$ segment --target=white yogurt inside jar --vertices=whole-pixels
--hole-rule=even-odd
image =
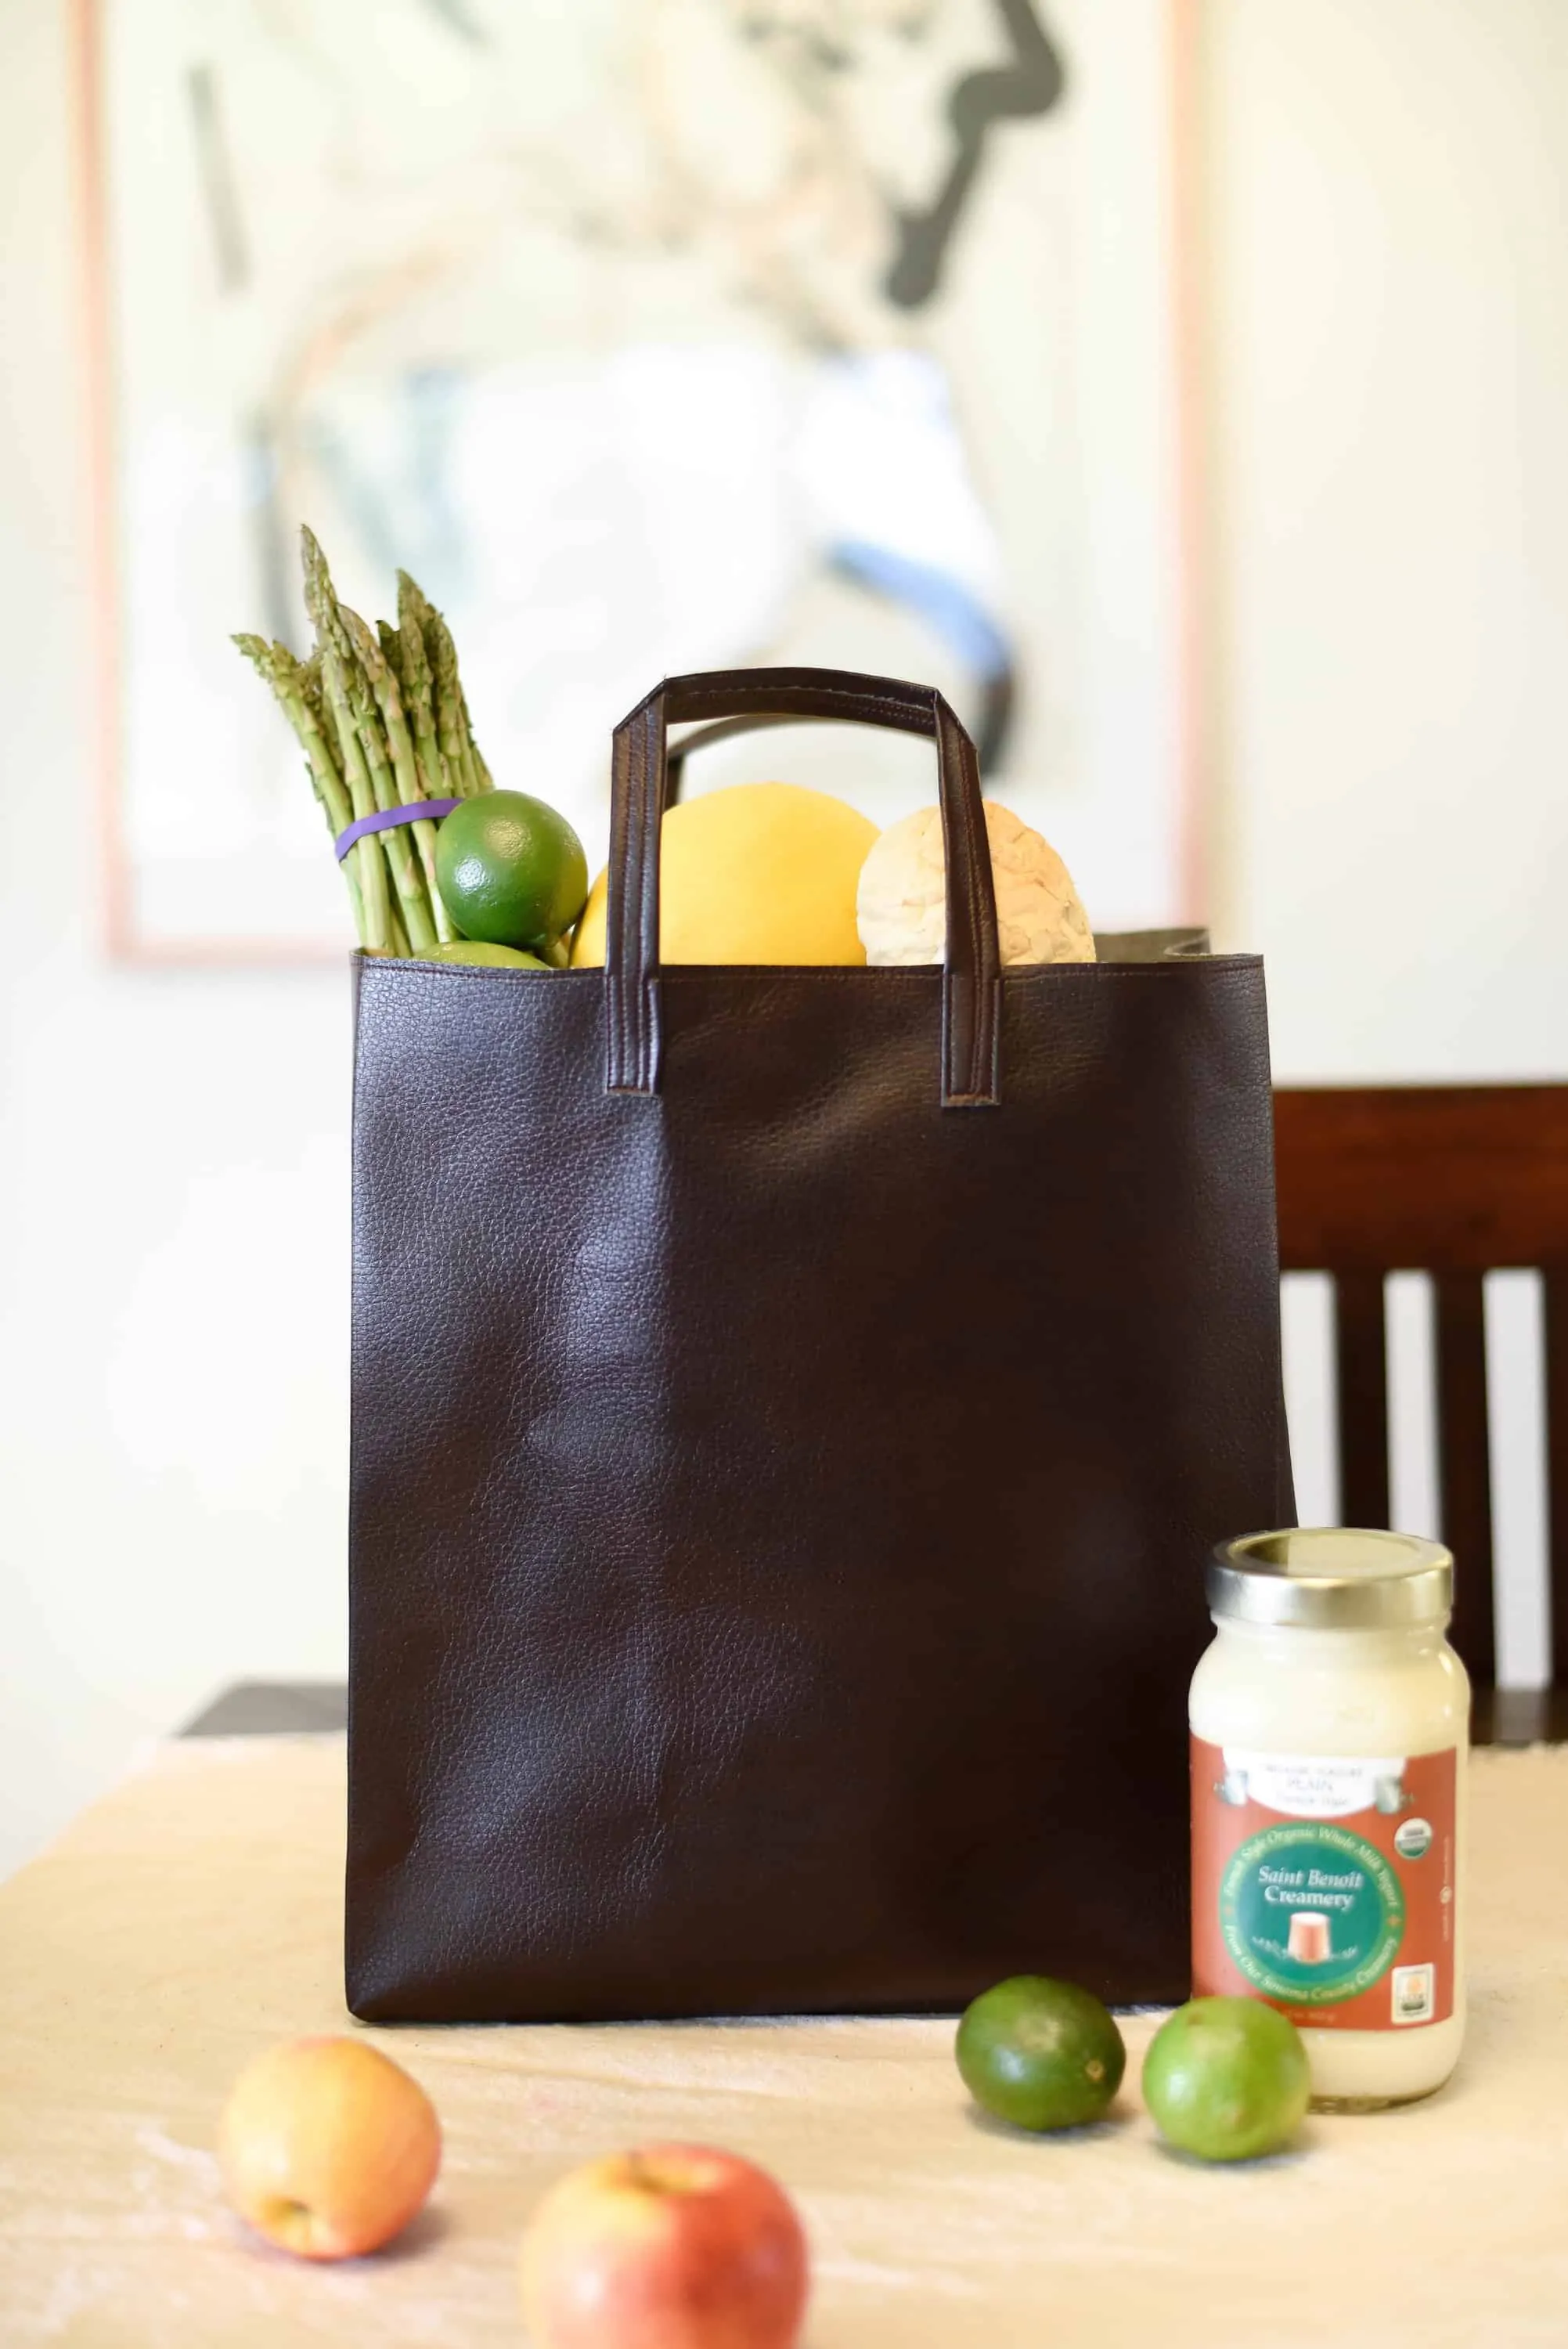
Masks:
[[[1326,1527],[1255,1534],[1221,1547],[1208,1568],[1207,1594],[1217,1632],[1191,1682],[1193,1994],[1249,1994],[1279,2007],[1302,2029],[1318,2106],[1367,2111],[1428,2095],[1447,2081],[1460,2055],[1464,2028],[1462,1909],[1470,1682],[1445,1634],[1452,1606],[1452,1557],[1440,1545],[1391,1533]]]

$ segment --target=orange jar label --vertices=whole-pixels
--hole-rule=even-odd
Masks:
[[[1193,1993],[1261,1996],[1297,2023],[1317,2029],[1397,2030],[1443,2021],[1454,2011],[1456,1751],[1409,1757],[1313,1757],[1222,1748],[1191,1739]]]

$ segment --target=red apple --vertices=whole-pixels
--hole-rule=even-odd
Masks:
[[[539,2205],[523,2240],[521,2276],[523,2308],[534,2349],[790,2349],[799,2329],[808,2290],[808,2253],[801,2224],[789,2198],[766,2172],[735,2155],[708,2147],[676,2145],[626,2151],[586,2165],[560,2180]]]
[[[309,2260],[332,2261],[372,2251],[398,2233],[423,2206],[438,2168],[441,2146],[438,2119],[429,2099],[410,2076],[369,2042],[342,2037],[318,2037],[282,2044],[259,2055],[242,2072],[231,2093],[220,2127],[219,2155],[228,2195],[238,2212],[272,2242]]]

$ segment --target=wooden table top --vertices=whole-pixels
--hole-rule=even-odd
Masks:
[[[563,2168],[619,2145],[680,2137],[731,2146],[771,2168],[799,2200],[812,2239],[817,2284],[805,2349],[1501,2349],[1568,2341],[1568,1752],[1544,1749],[1478,1754],[1473,1779],[1471,2042],[1459,2076],[1439,2097],[1377,2116],[1313,2118],[1297,2150],[1265,2163],[1210,2169],[1160,2150],[1136,2094],[1137,2070],[1155,2019],[1129,2018],[1130,2082],[1107,2124],[1058,2138],[1029,2139],[984,2122],[968,2106],[951,2062],[952,2023],[910,2021],[398,2030],[374,2033],[429,2088],[443,2116],[448,2157],[431,2207],[399,2246],[333,2270],[298,2264],[251,2238],[221,2201],[211,2148],[225,2086],[252,2052],[284,2035],[352,2029],[341,1996],[342,1738],[213,1739],[168,1746],[0,1891],[0,2337],[9,2349],[236,2349],[523,2344],[513,2286],[516,2243],[531,2206]]]

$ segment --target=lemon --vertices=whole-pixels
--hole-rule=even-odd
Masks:
[[[866,960],[856,926],[856,894],[861,866],[878,832],[870,820],[830,794],[774,781],[719,789],[672,808],[664,817],[661,880],[661,959],[668,964],[861,965]],[[590,894],[573,950],[573,966],[601,965],[604,955],[606,876],[602,873]]]
[[[1193,2000],[1169,2017],[1148,2048],[1141,2080],[1144,2100],[1163,2137],[1181,2150],[1211,2162],[1247,2159],[1280,2149],[1295,2136],[1307,2110],[1310,2090],[1307,2059],[1300,2034],[1288,2018],[1261,2002],[1239,1996],[1212,1996]]]
[[[1115,2021],[1096,1995],[1074,1984],[1041,1976],[1016,1976],[1001,1982],[975,2000],[962,2016],[954,2051],[961,2075],[977,2103],[993,2116],[1035,2132],[1080,2126],[1099,2118],[1114,2097],[1125,2070],[1125,2046]]]

